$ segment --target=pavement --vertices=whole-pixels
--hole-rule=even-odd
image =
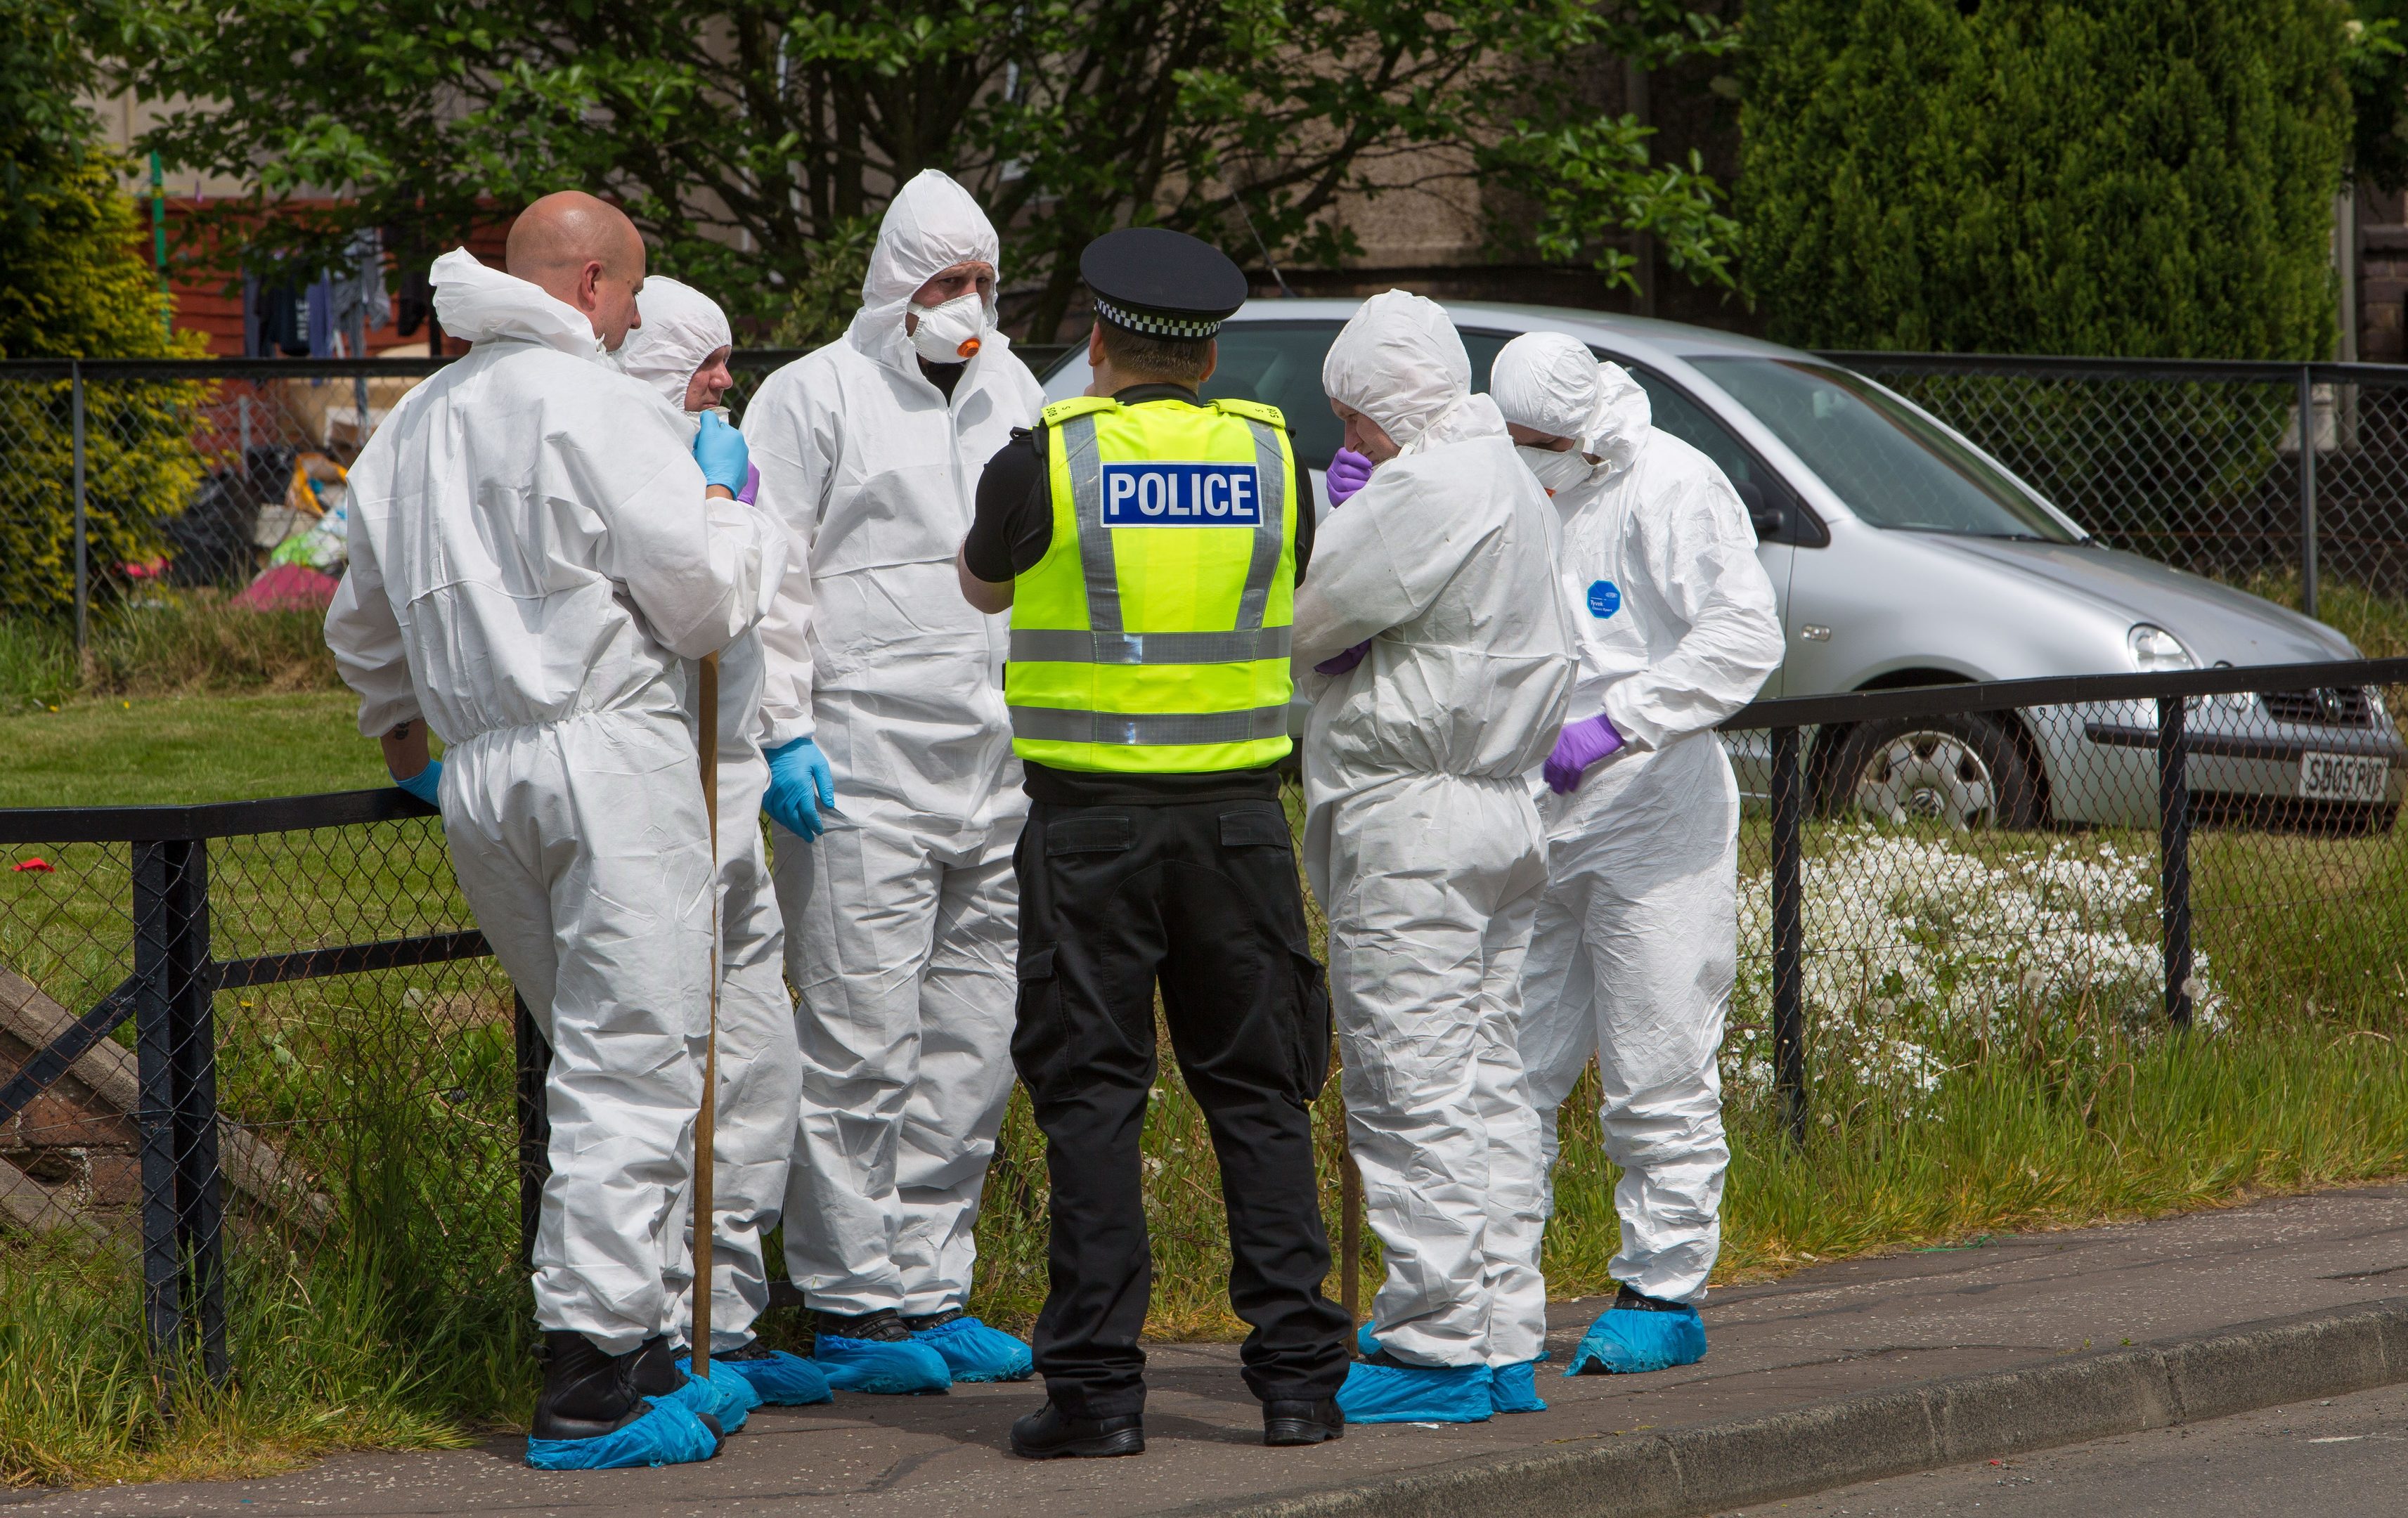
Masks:
[[[844,1396],[820,1409],[765,1410],[708,1465],[630,1471],[539,1474],[521,1465],[522,1439],[498,1437],[462,1452],[343,1454],[290,1475],[249,1482],[159,1484],[0,1497],[30,1518],[317,1514],[559,1514],[578,1518],[756,1513],[765,1517],[1111,1518],[1163,1511],[1273,1518],[1678,1515],[1720,1511],[1863,1481],[2408,1381],[2408,1184],[2394,1183],[2102,1228],[1978,1239],[1959,1247],[1813,1267],[1775,1282],[1717,1291],[1703,1311],[1712,1352],[1701,1365],[1639,1377],[1539,1378],[1549,1411],[1467,1425],[1359,1425],[1330,1446],[1274,1451],[1259,1445],[1259,1411],[1237,1377],[1234,1346],[1152,1345],[1146,1455],[1109,1461],[1021,1462],[1002,1451],[1009,1423],[1040,1400],[1036,1385],[968,1386],[926,1399]],[[1559,1366],[1604,1298],[1555,1304],[1550,1342]]]
[[[2319,1518],[2396,1518],[2408,1505],[2408,1389],[2395,1386],[2347,1396],[2284,1406],[2202,1423],[1884,1480],[1734,1511],[1728,1518],[1931,1518],[1979,1512],[1983,1518],[2058,1518],[2072,1512],[2114,1513],[2120,1518],[2287,1518],[2309,1512]]]

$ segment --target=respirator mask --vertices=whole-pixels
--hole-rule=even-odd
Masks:
[[[1596,468],[1578,447],[1561,451],[1545,450],[1517,445],[1517,452],[1551,495],[1584,483]]]
[[[911,306],[910,310],[917,320],[910,336],[914,351],[929,363],[949,365],[966,362],[979,351],[987,328],[987,312],[984,299],[975,291],[933,307]]]

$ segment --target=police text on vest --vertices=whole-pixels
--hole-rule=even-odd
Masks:
[[[1252,465],[1150,461],[1140,463],[1106,463],[1100,467],[1104,499],[1102,523],[1106,527],[1257,525],[1262,522],[1258,470]]]

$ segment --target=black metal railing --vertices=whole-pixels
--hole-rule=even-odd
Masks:
[[[2133,723],[2100,722],[2094,713],[2145,702],[2157,719],[2145,736],[2155,763],[2155,800],[2164,1017],[2177,1028],[2190,1025],[2198,1000],[2192,898],[2193,755],[2280,764],[2325,753],[2379,761],[2399,774],[2408,754],[2385,714],[2379,689],[2408,683],[2408,658],[2143,674],[2060,677],[1778,698],[1753,702],[1721,725],[1725,735],[1769,734],[1771,1036],[1774,1081],[1789,1130],[1802,1138],[1810,1118],[1806,1018],[1805,819],[1810,812],[1839,818],[1851,810],[1850,776],[1832,773],[1849,734],[1874,726],[2000,714],[2016,723],[2038,748],[2042,726],[2056,726],[2102,753],[2130,747]],[[2300,735],[2298,724],[2251,717],[2247,733],[2194,719],[2193,706],[2205,698],[2304,692],[2352,692],[2356,700],[2330,704],[2365,714],[2360,725]],[[2387,778],[2381,797],[2343,811],[2311,799],[2267,791],[2221,792],[2236,815],[2277,825],[2387,832],[2400,806]],[[1945,823],[1944,801],[1937,797],[1928,821]]]
[[[223,959],[213,953],[209,858],[213,841],[436,816],[435,809],[394,788],[209,805],[0,809],[0,846],[116,844],[130,845],[132,972],[33,1053],[0,1087],[0,1128],[13,1123],[131,1018],[138,1075],[138,1100],[131,1115],[138,1137],[143,1307],[155,1373],[171,1382],[188,1333],[209,1381],[224,1382],[232,1367],[226,1339],[224,1167],[221,1160],[216,998],[226,992],[478,958],[489,953],[483,935],[473,928]],[[533,1158],[542,1165],[540,1089],[545,1054],[522,1005],[516,1030],[522,1129],[538,1137]],[[532,1237],[531,1207],[523,1200],[523,1235]]]

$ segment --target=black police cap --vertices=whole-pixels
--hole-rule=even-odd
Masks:
[[[1236,311],[1248,297],[1247,281],[1238,265],[1219,250],[1193,236],[1163,228],[1133,227],[1111,232],[1091,242],[1082,252],[1080,271],[1091,293],[1097,316],[1111,324],[1150,337],[1192,339],[1213,337],[1222,321]]]

